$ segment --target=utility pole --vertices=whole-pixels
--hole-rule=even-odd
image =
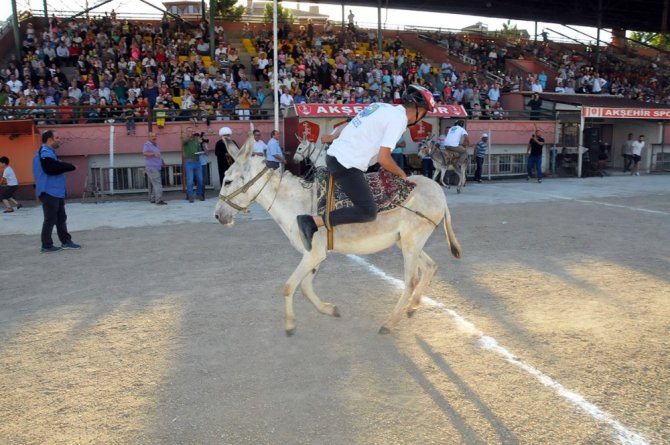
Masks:
[[[17,9],[16,0],[11,0],[12,8],[12,25],[14,37],[15,45],[15,52],[16,56],[17,66],[21,64],[21,44],[20,37],[18,16]]]

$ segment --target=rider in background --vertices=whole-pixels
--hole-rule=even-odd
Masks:
[[[417,85],[410,85],[402,97],[400,106],[383,103],[372,103],[347,124],[341,126],[333,135],[325,135],[321,138],[322,143],[331,143],[326,159],[327,168],[340,188],[353,203],[353,207],[339,209],[330,213],[329,222],[332,227],[343,224],[371,222],[376,219],[377,211],[373,196],[364,175],[368,167],[378,162],[384,169],[402,178],[406,178],[406,174],[393,160],[391,152],[407,127],[414,125],[423,119],[428,111],[434,111],[435,101],[429,90]],[[297,215],[297,222],[302,241],[307,251],[311,251],[313,234],[321,227],[325,225],[323,216]]]
[[[449,130],[444,138],[443,146],[442,148],[446,150],[455,152],[459,154],[459,156],[457,164],[461,164],[467,157],[467,151],[466,149],[470,144],[467,131],[464,129],[465,123],[463,119],[459,119]]]

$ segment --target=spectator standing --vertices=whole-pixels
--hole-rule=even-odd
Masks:
[[[253,136],[255,141],[253,149],[252,156],[261,156],[265,158],[268,146],[265,142],[261,140],[261,135],[260,130],[254,128],[253,132]]]
[[[182,133],[182,154],[184,162],[184,167],[186,171],[186,198],[190,203],[194,203],[194,196],[193,191],[194,181],[197,188],[197,195],[200,200],[204,202],[204,188],[201,163],[199,159],[200,149],[200,143],[198,139],[199,134],[191,127],[187,127],[185,133]]]
[[[149,140],[143,145],[143,154],[145,161],[145,171],[149,180],[149,192],[150,202],[159,205],[165,205],[168,203],[162,200],[163,192],[161,174],[161,170],[164,164],[160,149],[156,144],[157,139],[157,135],[155,132],[151,132],[147,135]]]
[[[482,184],[481,176],[483,168],[483,163],[488,151],[488,133],[483,133],[480,140],[476,145],[474,151],[476,162],[475,181]]]
[[[13,208],[10,202],[14,204],[18,210],[19,209],[24,206],[16,201],[13,197],[18,187],[18,180],[14,171],[9,165],[10,161],[5,155],[0,158],[0,168],[4,169],[2,175],[2,180],[0,183],[5,186],[0,189],[0,197],[6,208],[4,213],[10,213],[14,212]]]
[[[266,165],[270,168],[277,170],[281,164],[285,164],[286,162],[285,158],[278,139],[281,133],[277,130],[272,130],[271,137],[267,144],[266,161]]]
[[[527,148],[528,161],[527,162],[527,180],[532,179],[532,170],[534,166],[536,168],[538,184],[542,182],[542,154],[545,141],[541,136],[540,130],[536,130],[529,141]]]
[[[632,152],[633,166],[631,174],[633,176],[640,176],[639,171],[639,163],[641,159],[642,150],[645,148],[646,144],[644,135],[640,135],[637,141],[634,141],[631,145]]]
[[[66,183],[64,173],[76,170],[74,165],[59,160],[56,153],[60,145],[60,139],[56,131],[48,130],[42,134],[42,145],[34,156],[32,168],[36,186],[36,192],[42,204],[44,217],[41,235],[41,253],[51,253],[60,251],[64,249],[81,249],[80,245],[74,243],[71,236],[68,232],[66,223],[67,217],[65,209]],[[60,247],[53,245],[52,232],[55,225],[61,243]]]
[[[217,158],[217,164],[220,183],[222,185],[225,173],[232,163],[233,161],[231,156],[228,151],[228,145],[231,141],[232,131],[229,127],[222,127],[219,131],[220,138],[215,145],[215,154]],[[254,137],[255,135],[257,130],[254,130]]]
[[[528,107],[531,109],[530,114],[530,120],[539,120],[541,112],[542,105],[542,101],[538,93],[533,93],[530,100],[528,103]]]
[[[632,145],[634,142],[633,137],[633,133],[629,133],[628,138],[622,145],[622,155],[624,159],[624,165],[623,172],[631,171],[629,170],[633,162],[633,156]]]

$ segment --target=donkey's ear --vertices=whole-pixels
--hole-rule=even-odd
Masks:
[[[234,159],[236,160],[238,157],[241,150],[240,148],[234,140],[230,139],[226,146],[228,154]]]
[[[253,132],[250,132],[248,138],[235,156],[233,156],[236,162],[243,162],[250,158],[254,147],[255,141],[253,136]]]

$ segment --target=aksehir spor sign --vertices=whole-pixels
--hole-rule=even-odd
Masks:
[[[594,107],[584,106],[582,109],[582,115],[586,118],[609,118],[632,119],[670,119],[670,109],[631,108],[598,107]]]
[[[297,116],[302,117],[342,117],[355,116],[366,108],[369,104],[296,104],[295,108]],[[463,107],[459,105],[439,105],[434,112],[428,113],[428,117],[467,117],[467,113]]]

